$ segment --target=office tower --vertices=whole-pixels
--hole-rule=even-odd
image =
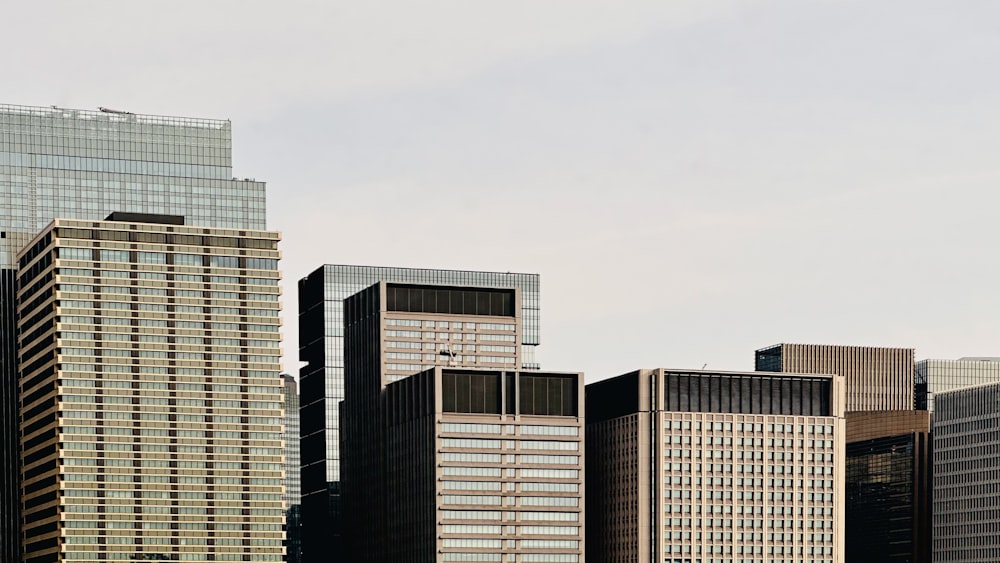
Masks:
[[[385,396],[385,455],[384,498],[388,500],[383,539],[387,548],[382,561],[428,563],[442,561],[583,562],[583,419],[582,415],[583,379],[581,374],[450,368],[440,366],[386,385]]]
[[[285,528],[286,536],[286,563],[299,563],[301,559],[301,505],[299,441],[299,401],[296,380],[288,374],[282,374],[283,390],[285,461],[284,465],[285,489],[284,499],[286,512]]]
[[[301,437],[302,474],[303,550],[308,559],[310,551],[327,556],[341,552],[340,450],[339,439],[340,403],[344,398],[344,371],[343,300],[379,281],[407,283],[457,285],[467,287],[505,287],[521,289],[521,366],[526,369],[538,369],[535,351],[539,343],[539,275],[531,274],[341,265],[324,265],[299,282],[299,359],[307,363],[300,371]]]
[[[279,334],[278,234],[264,231],[184,226],[182,217],[114,213],[105,221],[56,219],[20,252],[18,298],[25,561],[32,563],[154,560],[279,561],[283,560],[283,456]]]
[[[939,392],[987,383],[1000,382],[1000,358],[990,357],[964,357],[957,360],[928,359],[917,362],[915,366],[915,400],[917,409],[934,412],[934,395]]]
[[[582,550],[580,374],[518,373],[522,321],[519,289],[390,283],[382,281],[348,298],[344,304],[345,334],[345,398],[341,410],[342,476],[348,537],[357,540],[349,547],[354,561],[400,561],[408,553],[407,561],[580,561]]]
[[[386,562],[387,536],[386,455],[384,390],[386,385],[438,365],[516,370],[519,363],[519,345],[521,338],[519,290],[506,288],[470,288],[379,282],[347,298],[343,303],[345,396],[340,409],[341,472],[347,543],[345,550],[355,563]]]
[[[847,428],[846,495],[849,518],[846,525],[846,557],[848,561],[904,561],[912,563],[931,563],[931,511],[932,495],[930,419],[928,411],[883,411],[850,413]]]
[[[938,563],[1000,561],[1000,484],[1000,383],[990,383],[961,389],[938,392],[935,397],[935,410],[933,416],[934,445],[933,460],[934,486],[933,513],[933,562]]]
[[[755,351],[755,367],[756,371],[811,373],[835,373],[846,378],[847,399],[846,412],[863,411],[912,410],[914,406],[913,393],[914,364],[913,349],[851,346],[794,344],[783,343]]]
[[[142,115],[107,110],[98,112],[58,108],[0,105],[0,418],[0,561],[19,561],[19,475],[15,301],[17,253],[56,217],[98,220],[117,210],[187,216],[190,222],[210,227],[265,229],[265,186],[262,182],[232,180],[231,153],[231,127],[229,121]]]
[[[927,506],[931,503],[930,492],[924,483],[931,471],[929,456],[918,442],[924,438],[919,421],[930,419],[926,412],[914,412],[914,368],[913,349],[826,345],[781,344],[756,351],[756,369],[762,371],[793,371],[803,373],[835,373],[845,377],[848,451],[855,453],[854,470],[847,473],[845,483],[847,490],[854,493],[846,497],[846,519],[853,524],[846,532],[848,553],[891,553],[906,560],[915,555],[918,561],[926,561],[929,556],[927,549],[930,544]],[[906,448],[887,446],[893,454],[891,463],[880,463],[876,449],[894,440],[914,444]],[[875,528],[858,525],[877,515],[894,515],[894,521],[881,523],[884,533],[875,533]],[[902,477],[900,463],[913,468],[914,474],[910,478]],[[907,495],[895,494],[900,489],[907,489]],[[862,437],[856,445],[853,437]],[[904,463],[900,459],[905,456],[910,460]],[[892,433],[905,426],[899,434]]]
[[[843,376],[645,369],[586,386],[587,560],[605,563],[840,563],[844,561],[844,380]]]

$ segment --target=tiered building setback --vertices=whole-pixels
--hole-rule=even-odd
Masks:
[[[692,371],[658,369],[637,371],[586,386],[587,513],[587,561],[607,563],[843,563],[844,542],[844,502],[843,493],[845,433],[843,376]]]
[[[520,364],[523,369],[539,369],[534,350],[539,346],[539,274],[328,264],[316,269],[299,282],[299,359],[306,363],[300,371],[302,439],[303,547],[306,554],[315,553],[336,558],[342,551],[340,433],[340,404],[344,399],[344,299],[378,282],[460,286],[518,288],[521,292],[521,313]],[[409,374],[424,369],[436,362],[414,362],[406,358],[396,364],[421,364]],[[513,335],[507,334],[498,344],[508,347]],[[412,347],[395,353],[413,353]],[[435,346],[429,354],[438,352]]]
[[[18,312],[23,483],[24,550],[27,563],[158,560],[275,561],[283,560],[283,451],[277,232],[184,226],[182,217],[114,214],[105,221],[55,219],[19,255]]]
[[[340,411],[345,509],[352,514],[349,534],[354,561],[475,562],[580,562],[583,554],[582,375],[519,371],[522,320],[521,291],[516,288],[461,287],[380,282],[345,300],[346,398]]]

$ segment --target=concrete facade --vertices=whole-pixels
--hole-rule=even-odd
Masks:
[[[583,552],[582,375],[519,371],[522,336],[520,289],[465,287],[380,282],[345,300],[345,400],[341,407],[342,474],[345,512],[351,514],[348,536],[355,540],[349,549],[354,562],[581,561]]]
[[[760,563],[778,561],[801,563],[840,563],[844,561],[844,380],[841,376],[658,370],[643,370],[587,385],[587,561],[607,563]]]
[[[391,508],[386,511],[386,537],[391,538],[383,560],[421,563],[494,561],[499,562],[580,562],[584,561],[583,379],[581,374],[538,372],[508,372],[437,367],[393,383],[387,386],[385,414],[386,442],[385,491]],[[484,412],[472,412],[450,398],[452,394],[479,393],[497,398]]]
[[[34,563],[154,560],[283,561],[283,448],[280,364],[278,233],[183,226],[181,217],[154,216],[121,220],[93,221],[57,219],[20,253],[18,294],[21,436],[25,560]]]

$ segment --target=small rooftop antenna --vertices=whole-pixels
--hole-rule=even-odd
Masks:
[[[701,369],[702,371],[706,368],[708,364],[707,363],[703,364],[703,365]]]

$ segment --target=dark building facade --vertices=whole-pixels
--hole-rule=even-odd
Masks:
[[[12,268],[0,268],[0,561],[21,561],[20,490],[20,443],[19,432],[20,422],[17,398],[19,393],[18,383],[16,323],[16,270]]]
[[[285,527],[286,537],[286,552],[285,559],[286,563],[301,563],[301,505],[299,439],[299,400],[296,380],[288,374],[282,374],[283,385],[284,431],[285,455],[284,465],[285,469],[285,491],[284,498],[286,513]]]
[[[854,413],[848,414],[848,433],[846,483],[846,504],[849,515],[846,528],[846,562],[888,561],[904,563],[930,563],[932,542],[932,493],[930,419],[928,411]]]
[[[300,394],[303,549],[306,560],[314,553],[336,560],[342,551],[341,486],[340,404],[344,399],[344,299],[382,280],[402,283],[458,285],[465,287],[503,287],[520,289],[522,297],[520,317],[523,325],[520,346],[521,368],[538,369],[535,352],[539,342],[539,275],[531,274],[346,265],[324,265],[299,281],[299,359],[305,363],[299,374]],[[427,366],[421,362],[418,367],[402,373],[416,373]],[[414,362],[393,362],[400,366]],[[499,346],[510,342],[497,342]]]

